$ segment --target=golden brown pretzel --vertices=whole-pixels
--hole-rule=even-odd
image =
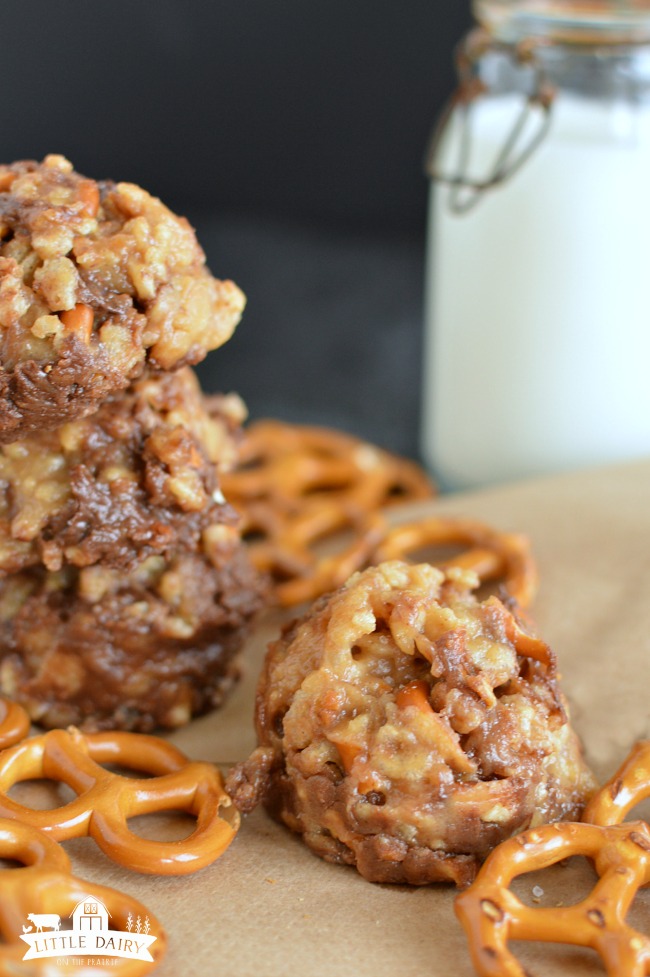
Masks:
[[[650,969],[650,938],[626,925],[625,916],[639,888],[650,881],[650,828],[643,822],[632,822],[621,825],[604,827],[590,824],[550,824],[521,834],[499,845],[487,859],[472,886],[456,899],[455,910],[468,936],[473,963],[481,977],[525,977],[525,972],[508,948],[508,940],[534,940],[590,947],[599,954],[610,977],[643,977]],[[547,867],[573,855],[583,855],[593,860],[599,877],[592,892],[577,905],[555,908],[535,908],[524,905],[508,888],[513,879],[522,874]]]
[[[286,508],[316,493],[334,492],[338,502],[350,501],[365,511],[381,508],[393,502],[403,502],[429,498],[435,495],[435,487],[418,465],[346,433],[320,427],[300,425],[274,420],[260,420],[246,428],[238,469],[223,478],[223,488],[227,498],[235,505],[261,499],[270,501],[276,507]]]
[[[29,734],[31,723],[30,718],[25,710],[18,704],[7,699],[0,698],[0,751],[21,741]]]
[[[382,514],[391,503],[431,499],[436,488],[417,464],[393,455],[342,432],[263,419],[251,425],[246,432],[239,469],[222,477],[224,494],[243,516],[243,532],[254,564],[273,579],[275,598],[284,607],[308,601],[342,584],[355,570],[390,559],[403,559],[427,547],[461,546],[464,550],[453,558],[431,562],[475,570],[481,581],[504,580],[505,589],[524,607],[529,606],[536,589],[536,571],[527,540],[519,534],[502,533],[476,521],[447,517],[429,517],[388,530]],[[327,541],[337,541],[333,552],[322,551]]]
[[[278,579],[274,587],[276,598],[281,606],[288,607],[311,601],[323,594],[339,587],[355,572],[368,564],[374,547],[385,531],[386,523],[380,512],[361,514],[345,510],[332,503],[308,504],[302,514],[289,522],[275,541],[279,545],[274,566],[268,569],[283,572],[293,569],[286,580]],[[315,548],[321,542],[344,533],[343,541],[332,554],[317,554]]]
[[[36,977],[59,977],[70,974],[75,969],[61,951],[54,956],[22,962],[30,947],[20,936],[36,929],[27,917],[42,913],[55,914],[60,917],[70,916],[77,905],[91,896],[105,905],[109,912],[111,929],[124,931],[124,937],[128,937],[131,924],[129,919],[147,921],[148,931],[155,939],[148,950],[156,965],[166,952],[166,936],[160,924],[141,903],[127,895],[105,886],[88,882],[72,875],[70,861],[64,849],[50,837],[28,824],[0,819],[0,858],[15,860],[22,863],[21,867],[0,869],[0,977],[18,977],[21,973]],[[151,972],[153,964],[144,960],[114,957],[109,971],[119,977],[137,977]],[[55,940],[65,949],[64,930],[44,930],[39,944]]]
[[[620,768],[613,776],[593,797],[587,805],[583,814],[583,820],[598,825],[614,825],[623,822],[628,813],[639,803],[650,796],[650,741],[640,741],[634,747]]]
[[[405,559],[418,555],[421,559],[422,551],[432,547],[459,546],[464,548],[460,554],[447,559],[430,561],[441,567],[458,567],[475,571],[482,582],[502,578],[505,588],[521,607],[529,606],[537,588],[537,575],[528,540],[521,534],[500,532],[478,521],[452,517],[433,516],[396,526],[388,531],[371,555],[372,562],[379,563],[386,560]]]
[[[27,740],[0,754],[0,816],[19,819],[50,834],[56,841],[86,835],[92,837],[105,854],[120,864],[139,872],[176,875],[193,872],[213,862],[231,842],[238,828],[238,815],[234,811],[229,823],[221,815],[221,809],[231,805],[219,773],[211,764],[190,761],[171,744],[155,737],[131,733],[104,733],[84,734],[73,728],[54,731]],[[190,836],[180,841],[153,841],[134,835],[128,828],[127,820],[137,815],[168,810],[183,810],[196,818],[196,828]],[[44,778],[65,783],[76,793],[76,798],[63,806],[49,810],[36,810],[26,807],[7,796],[12,786],[22,780]],[[119,775],[104,768],[100,764],[116,765],[152,775],[141,779]]]
[[[366,564],[384,526],[380,512],[390,504],[434,497],[435,489],[419,466],[342,432],[263,419],[251,425],[246,432],[238,469],[222,476],[222,488],[227,499],[243,515],[243,533],[248,542],[250,555],[257,568],[272,575],[277,601],[284,607],[307,601],[342,584],[350,574]],[[334,553],[323,553],[320,545],[335,537],[342,540]]]

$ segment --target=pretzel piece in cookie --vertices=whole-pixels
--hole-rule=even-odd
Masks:
[[[650,828],[643,822],[631,822],[624,825],[603,827],[590,824],[567,823],[546,825],[519,835],[499,845],[485,862],[472,886],[456,899],[455,910],[468,936],[473,963],[480,977],[525,977],[525,971],[508,948],[509,940],[543,941],[591,948],[599,954],[609,976],[643,977],[650,969],[650,939],[627,924],[625,918],[638,889],[650,881]],[[526,907],[508,888],[516,876],[548,867],[574,855],[586,856],[595,863],[598,879],[591,893],[576,905],[556,908]]]
[[[426,558],[428,549],[452,546],[461,547],[461,552],[449,558],[438,559],[434,557],[429,561],[444,568],[455,567],[474,571],[482,582],[502,580],[506,590],[524,609],[532,602],[537,586],[537,574],[528,539],[520,534],[502,532],[476,520],[440,516],[433,516],[395,526],[388,531],[372,554],[372,562],[376,563],[396,559]]]
[[[117,977],[138,977],[151,972],[152,966],[161,962],[166,950],[166,937],[161,925],[140,902],[111,888],[81,879],[71,874],[70,860],[62,847],[41,831],[25,823],[0,819],[0,858],[18,861],[20,866],[0,870],[0,977],[22,974],[38,977],[62,977],[72,971],[70,956],[65,956],[65,929],[44,930],[36,946],[39,950],[49,942],[54,949],[53,955],[23,962],[31,947],[28,936],[35,931],[33,918],[45,913],[53,923],[69,917],[80,902],[87,901],[91,892],[93,900],[100,900],[109,912],[111,930],[124,931],[124,937],[129,937],[129,917],[148,921],[148,935],[139,934],[138,941],[150,944],[142,958],[112,957],[110,970]],[[76,946],[75,956],[79,957],[80,947]],[[87,940],[93,935],[89,930]]]
[[[0,816],[17,819],[50,834],[56,841],[89,835],[108,857],[126,867],[142,873],[178,875],[191,873],[210,864],[220,856],[234,838],[239,822],[236,811],[227,821],[222,815],[222,809],[232,804],[224,790],[221,776],[215,767],[205,762],[191,762],[171,744],[155,737],[129,733],[98,733],[85,735],[73,728],[53,731],[27,740],[0,755]],[[128,819],[142,814],[182,810],[196,818],[196,828],[190,836],[180,841],[154,841],[136,835],[128,828]],[[76,793],[76,798],[60,807],[49,810],[34,810],[7,796],[11,788],[21,781],[41,778],[65,783]],[[115,765],[150,775],[142,778],[124,776],[106,769],[102,764]]]

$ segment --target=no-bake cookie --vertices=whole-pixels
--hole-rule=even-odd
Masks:
[[[54,572],[66,564],[82,567],[99,563],[108,567],[129,568],[149,555],[196,547],[204,529],[220,521],[233,526],[238,517],[220,493],[218,473],[234,465],[245,408],[237,395],[204,398],[192,369],[186,367],[174,373],[150,375],[134,382],[126,391],[103,402],[94,414],[0,447],[0,571],[10,573],[41,564]]]
[[[328,861],[353,865],[370,881],[421,884],[437,881],[470,882],[480,862],[497,843],[521,830],[548,821],[577,818],[594,784],[567,716],[566,703],[558,685],[555,658],[547,644],[523,630],[510,610],[494,596],[480,603],[472,593],[477,579],[470,573],[391,561],[354,575],[342,589],[320,599],[304,617],[290,625],[269,648],[256,699],[257,751],[230,774],[228,786],[240,809],[249,810],[262,796],[273,814],[301,835],[309,847]]]
[[[181,726],[193,716],[219,705],[238,675],[237,657],[261,602],[260,580],[252,569],[236,529],[221,523],[204,531],[200,545],[195,552],[178,552],[170,558],[151,556],[127,574],[98,565],[80,570],[69,566],[56,573],[36,567],[0,580],[0,693],[22,704],[35,722],[47,727],[75,725],[88,730],[117,728],[140,731]]]
[[[188,222],[172,213],[162,202],[134,184],[91,180],[77,173],[64,157],[50,154],[41,163],[26,161],[0,167],[0,441],[14,441],[32,432],[56,426],[94,411],[101,401],[123,389],[147,367],[166,371],[197,362],[231,336],[244,308],[244,296],[233,282],[216,280],[206,268],[205,257]]]

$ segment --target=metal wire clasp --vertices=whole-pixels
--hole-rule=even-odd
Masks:
[[[456,65],[459,83],[433,132],[426,154],[426,172],[433,179],[450,187],[448,204],[452,212],[459,214],[466,213],[474,206],[484,192],[504,182],[520,169],[544,140],[550,127],[552,106],[556,89],[550,84],[536,50],[546,42],[542,39],[526,39],[515,45],[508,45],[498,41],[484,29],[477,28],[470,32],[457,48]],[[505,51],[520,67],[529,67],[532,73],[532,82],[529,94],[524,94],[522,107],[504,141],[484,179],[472,179],[468,172],[472,149],[472,110],[479,99],[490,90],[480,77],[478,67],[480,59],[490,51]],[[453,115],[460,120],[460,133],[456,166],[451,173],[442,171],[440,161],[442,140]],[[538,120],[530,135],[522,142],[522,136],[529,123],[536,115]]]

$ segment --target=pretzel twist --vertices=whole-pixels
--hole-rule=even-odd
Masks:
[[[210,864],[228,847],[238,829],[239,817],[234,809],[229,823],[221,816],[221,809],[232,806],[218,770],[209,763],[190,761],[170,743],[151,736],[121,732],[83,734],[74,728],[54,731],[27,740],[0,754],[0,816],[17,819],[45,832],[57,841],[89,835],[107,856],[126,867],[142,873],[178,875],[191,873]],[[128,819],[137,815],[180,809],[196,817],[196,828],[190,836],[180,841],[157,841],[141,838],[128,829]],[[45,778],[67,784],[78,796],[68,803],[50,810],[33,810],[7,796],[11,787],[23,780]],[[111,772],[100,764],[117,765],[153,775],[147,778],[136,779]]]
[[[341,432],[266,420],[251,425],[246,432],[239,469],[222,477],[222,487],[227,498],[243,516],[242,531],[256,568],[272,577],[276,602],[286,607],[310,601],[342,584],[354,572],[387,559],[404,558],[424,548],[459,545],[464,550],[453,558],[434,561],[439,565],[475,570],[481,582],[504,579],[505,588],[523,608],[530,604],[536,588],[536,571],[528,542],[523,536],[499,532],[479,522],[445,517],[430,518],[389,529],[383,513],[394,503],[431,499],[436,491],[419,466]]]
[[[521,607],[529,607],[537,587],[537,574],[527,538],[520,534],[500,532],[476,520],[434,516],[400,525],[389,530],[372,554],[372,560],[377,563],[394,559],[406,559],[433,547],[455,546],[464,547],[461,553],[449,558],[432,561],[442,568],[456,567],[475,571],[482,583],[502,578],[505,588]]]
[[[481,977],[525,977],[525,972],[508,948],[508,940],[535,940],[589,947],[598,952],[610,976],[644,977],[650,969],[650,939],[625,923],[625,916],[639,888],[650,881],[650,828],[643,822],[631,822],[623,825],[603,826],[588,824],[550,824],[524,833],[499,845],[486,860],[472,886],[456,899],[455,910],[467,934],[473,963]],[[508,888],[513,879],[522,874],[544,868],[575,855],[583,855],[593,860],[599,877],[593,891],[574,907],[534,908],[524,905]]]
[[[637,743],[619,769],[592,798],[585,808],[582,820],[599,825],[614,825],[622,823],[629,812],[638,804],[650,796],[650,741],[646,740]]]
[[[23,740],[30,733],[31,722],[28,714],[20,705],[7,699],[0,698],[0,751]]]
[[[21,867],[0,869],[0,977],[15,977],[20,974],[48,977],[62,977],[70,974],[72,968],[53,957],[22,963],[28,948],[20,938],[28,921],[28,914],[45,913],[68,917],[80,901],[88,899],[89,892],[104,903],[110,914],[112,928],[127,930],[129,913],[135,919],[149,917],[152,933],[156,938],[149,949],[155,964],[160,962],[166,951],[166,937],[161,925],[140,902],[111,888],[84,880],[72,875],[70,861],[64,849],[50,837],[29,824],[0,819],[0,858],[12,859],[22,863]],[[139,977],[151,971],[152,962],[116,957],[110,969],[117,977]]]
[[[418,466],[349,435],[327,429],[266,420],[253,423],[246,432],[238,470],[222,476],[223,493],[243,516],[242,532],[255,566],[272,577],[276,600],[283,607],[313,600],[322,593],[338,587],[356,570],[367,564],[371,548],[377,543],[385,525],[379,512],[394,502],[429,498],[434,495],[433,485]],[[334,538],[339,544],[333,553],[321,552],[320,545]]]
[[[277,509],[290,509],[315,493],[335,492],[335,500],[342,504],[348,503],[366,511],[384,507],[392,502],[432,498],[435,494],[435,487],[418,465],[345,433],[319,427],[299,425],[273,420],[259,420],[247,428],[241,449],[238,469],[224,476],[222,482],[224,492],[233,505],[246,505],[255,500],[267,500]]]
[[[289,568],[293,559],[297,572],[286,580],[276,581],[275,588],[276,597],[280,606],[287,607],[312,601],[321,595],[339,587],[355,572],[372,562],[371,553],[387,527],[381,513],[361,514],[335,507],[330,504],[326,507],[310,506],[286,528],[285,532],[278,538],[279,552],[284,554],[282,564],[285,570]],[[340,533],[348,535],[342,538],[347,540],[333,553],[316,554],[314,547],[323,540]]]

